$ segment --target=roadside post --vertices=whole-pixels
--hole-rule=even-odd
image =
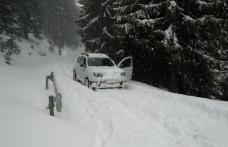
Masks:
[[[46,77],[46,90],[50,89],[49,88],[49,81],[52,81],[54,89],[55,96],[49,96],[49,101],[48,108],[50,112],[50,115],[53,116],[54,116],[54,107],[56,107],[56,111],[59,112],[63,111],[62,110],[62,94],[58,92],[57,83],[54,72],[51,72],[49,76],[48,74]]]

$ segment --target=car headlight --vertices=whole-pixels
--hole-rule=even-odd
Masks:
[[[121,72],[120,74],[121,76],[125,76],[125,72]]]
[[[101,73],[95,73],[94,71],[93,76],[96,77],[103,77],[103,74]]]

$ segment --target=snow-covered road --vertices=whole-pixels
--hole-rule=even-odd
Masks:
[[[31,52],[33,57],[27,56],[27,52],[23,53],[24,56],[12,67],[0,64],[1,95],[0,100],[0,146],[9,147],[15,146],[22,147],[62,147],[64,146],[69,147],[73,146],[78,147],[226,147],[228,143],[228,103],[224,102],[175,94],[141,83],[133,81],[128,81],[126,89],[102,89],[95,92],[87,88],[81,84],[72,80],[72,73],[73,65],[80,51],[70,51],[62,57],[58,57],[54,55],[48,55],[48,57],[41,57],[35,54],[34,48]],[[51,90],[45,91],[45,78],[51,71],[55,71],[59,89],[63,96],[63,108],[62,113],[56,113],[54,118],[50,117],[46,108]]]
[[[98,90],[95,92],[72,80],[72,71],[73,63],[76,62],[76,55],[72,55],[65,57],[57,64],[55,69],[59,82],[59,87],[63,94],[63,115],[68,119],[75,119],[87,122],[93,122],[95,129],[95,147],[150,147],[154,146],[159,147],[165,147],[169,146],[176,147],[193,147],[222,147],[226,146],[228,137],[228,104],[224,102],[214,101],[206,99],[202,99],[175,94],[170,93],[138,82],[130,81],[127,85],[127,89],[108,89]]]

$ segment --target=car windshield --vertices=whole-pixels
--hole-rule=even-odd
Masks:
[[[92,57],[88,59],[88,66],[114,66],[113,62],[108,58],[102,58]]]

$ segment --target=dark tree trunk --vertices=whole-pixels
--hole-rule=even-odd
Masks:
[[[169,89],[173,92],[179,92],[177,84],[178,83],[177,78],[178,76],[177,75],[178,71],[177,73],[177,69],[176,65],[172,64],[169,66]]]
[[[59,47],[59,56],[63,55],[62,54],[62,47]]]
[[[23,29],[24,36],[27,40],[29,38],[28,35],[28,28],[26,24]]]

